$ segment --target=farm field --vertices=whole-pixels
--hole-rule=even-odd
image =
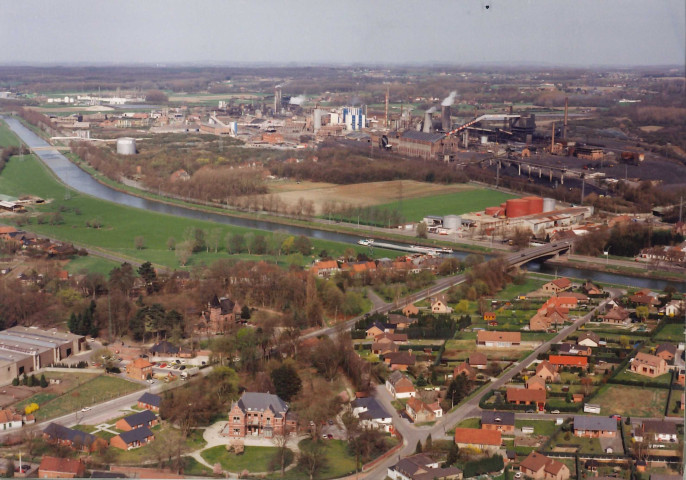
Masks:
[[[24,194],[33,194],[52,201],[45,205],[36,208],[38,212],[60,213],[64,223],[55,225],[31,223],[22,228],[65,241],[70,241],[115,252],[124,257],[176,268],[180,265],[174,253],[167,248],[166,241],[173,236],[179,243],[183,241],[184,233],[188,228],[201,228],[207,231],[217,229],[220,233],[220,246],[224,245],[224,238],[229,233],[252,233],[265,235],[269,241],[271,234],[267,232],[149,212],[103,201],[65,188],[54,179],[43,164],[34,155],[12,158],[0,175],[0,190],[5,194],[18,197]],[[348,247],[365,253],[366,247],[313,239],[314,252],[318,253],[323,250],[334,256],[341,254]],[[227,258],[228,254],[220,250],[218,253],[205,251],[194,254],[188,262],[189,266],[203,262],[208,263],[221,258]],[[287,264],[291,259],[284,255],[280,257],[241,254],[230,256],[237,259],[266,259]],[[135,249],[134,239],[144,231],[144,249]],[[377,254],[394,258],[400,252],[378,249]],[[87,228],[86,222],[95,219],[101,222],[102,228]],[[313,259],[306,257],[299,262],[310,263]],[[156,225],[153,230],[149,225]]]
[[[597,395],[592,398],[589,403],[597,404],[601,406],[601,415],[619,414],[623,416],[656,417],[660,417],[663,415],[667,400],[668,394],[668,389],[647,388],[619,385],[614,384],[602,386]]]
[[[317,214],[322,214],[322,207],[325,202],[332,201],[345,205],[364,206],[372,206],[379,205],[392,209],[397,207],[390,205],[402,195],[403,210],[414,202],[431,205],[434,198],[457,195],[462,198],[468,193],[484,191],[490,191],[466,184],[443,185],[407,180],[398,180],[344,185],[339,185],[320,182],[301,181],[300,183],[293,181],[283,181],[275,182],[270,185],[270,192],[279,196],[285,203],[294,204],[301,198],[307,201],[312,200],[315,205]],[[406,213],[407,220],[413,219]],[[419,220],[428,212],[424,212]]]

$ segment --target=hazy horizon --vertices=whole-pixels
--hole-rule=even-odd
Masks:
[[[20,2],[1,0],[3,14],[0,19],[0,64],[26,66],[138,66],[327,66],[524,66],[618,68],[683,66],[686,62],[686,8],[684,0],[573,0],[464,0],[447,3],[440,0],[413,1],[407,0],[350,0],[340,3],[311,0],[264,0],[256,3],[248,0],[208,0],[197,4],[179,0],[107,0],[95,2],[84,0],[27,0]]]

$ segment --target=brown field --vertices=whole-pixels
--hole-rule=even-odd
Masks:
[[[654,417],[661,417],[663,414],[668,394],[668,389],[645,388],[620,385],[611,385],[607,384],[600,391],[589,403],[597,404],[601,406],[601,415],[619,414],[625,416]]]
[[[642,126],[638,128],[641,130],[647,132],[655,132],[660,130],[664,128],[665,127],[659,126],[652,126],[648,125],[650,126]]]
[[[398,180],[346,185],[338,185],[327,183],[302,181],[298,183],[294,181],[278,181],[269,185],[270,193],[277,195],[287,204],[294,204],[301,198],[307,201],[312,200],[315,204],[317,214],[321,214],[323,202],[334,201],[342,204],[360,206],[370,206],[384,204],[396,201],[400,198],[418,198],[473,190],[478,187],[462,184],[445,185],[428,183],[409,180]]]

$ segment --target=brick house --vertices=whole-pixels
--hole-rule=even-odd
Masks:
[[[508,402],[518,405],[533,405],[540,411],[544,410],[546,402],[546,390],[531,390],[523,388],[508,387],[506,393]]]
[[[146,427],[151,428],[159,423],[158,417],[151,410],[144,410],[144,411],[122,418],[115,423],[115,428],[124,431],[129,431],[138,428]]]
[[[441,417],[442,417],[443,411],[437,401],[431,404],[427,404],[417,397],[411,397],[406,404],[406,412],[410,420],[415,423],[429,422]]]
[[[65,446],[77,450],[81,450],[87,452],[94,451],[98,446],[98,438],[91,434],[77,430],[68,428],[56,423],[50,423],[43,431],[43,438],[50,443]]]
[[[536,368],[536,375],[541,377],[548,381],[555,381],[559,379],[559,375],[557,367],[546,360],[543,360]]]
[[[15,412],[15,411],[8,409],[2,409],[0,412],[0,431],[4,431],[21,428],[23,427],[22,415]]]
[[[412,324],[417,322],[417,318],[410,318],[404,315],[392,314],[388,314],[388,324],[393,326],[397,330],[403,330],[407,328]]]
[[[244,392],[240,399],[233,404],[229,412],[229,420],[222,434],[232,437],[261,436],[270,438],[276,435],[296,433],[297,425],[295,415],[289,411],[289,406],[281,398],[274,394],[253,392]]]
[[[571,367],[587,369],[588,365],[588,357],[583,356],[561,355],[550,355],[548,360],[550,363],[558,368],[565,367]]]
[[[599,346],[600,342],[600,338],[598,334],[594,332],[586,331],[580,334],[577,339],[577,345],[580,345],[594,348]]]
[[[543,285],[542,290],[547,293],[551,293],[556,294],[563,291],[568,290],[571,286],[571,281],[567,278],[559,278],[547,283]]]
[[[408,398],[413,397],[417,394],[414,386],[407,376],[406,376],[397,370],[390,374],[386,382],[386,388],[394,398]]]
[[[392,480],[461,480],[463,477],[462,471],[455,467],[441,468],[439,462],[425,454],[416,454],[402,459],[395,465],[388,467],[386,476]]]
[[[452,312],[452,308],[448,306],[447,301],[447,296],[441,295],[432,300],[431,306],[431,312],[435,314],[448,314]]]
[[[38,478],[85,478],[85,463],[80,459],[75,459],[54,457],[46,455],[42,457],[40,465],[38,469]]]
[[[418,315],[419,311],[419,308],[413,304],[407,304],[402,310],[403,315],[407,316]]]
[[[494,312],[485,312],[483,316],[484,321],[489,322],[487,321],[492,321],[496,320],[496,313]]]
[[[157,395],[152,394],[146,391],[138,400],[138,408],[150,410],[154,412],[159,412],[161,403],[161,397]]]
[[[597,438],[601,437],[606,438],[615,438],[617,435],[617,420],[607,417],[600,417],[582,416],[576,415],[573,420],[574,435],[582,437]]]
[[[137,358],[126,366],[126,372],[128,377],[137,380],[146,380],[148,376],[152,376],[152,370],[153,364],[145,359],[141,358]]]
[[[633,360],[630,367],[631,371],[637,374],[653,378],[667,373],[668,368],[666,361],[662,358],[657,356],[639,352]]]
[[[200,318],[196,326],[196,332],[207,334],[223,334],[229,327],[241,321],[241,316],[242,306],[236,302],[227,297],[218,298],[215,294],[212,299],[208,302],[207,309],[201,313]]]
[[[526,388],[530,390],[546,390],[546,385],[545,378],[535,375],[528,378],[526,382]]]
[[[603,315],[598,316],[603,322],[613,324],[624,324],[628,323],[630,316],[630,312],[620,306],[614,306]]]
[[[481,429],[490,430],[496,430],[501,432],[514,434],[515,426],[515,412],[510,412],[488,411],[483,411],[481,419]]]
[[[148,427],[140,427],[122,433],[110,439],[110,446],[124,450],[129,450],[141,447],[153,441],[154,439],[154,435]]]
[[[384,362],[388,365],[391,370],[397,370],[406,371],[409,366],[413,366],[416,360],[414,355],[408,351],[400,351],[398,352],[394,352],[384,355]]]
[[[570,476],[569,468],[563,463],[545,456],[537,452],[533,451],[520,463],[520,471],[522,474],[537,480],[568,480]]]
[[[469,379],[475,379],[477,374],[476,370],[472,367],[466,362],[462,362],[456,366],[453,370],[453,378],[457,378],[459,375],[463,374]]]
[[[662,343],[656,347],[655,356],[659,357],[663,359],[668,363],[671,363],[676,355],[677,348],[674,344],[668,343]]]
[[[485,369],[487,366],[488,360],[487,356],[483,353],[479,352],[472,352],[469,356],[468,361],[469,365],[474,368],[479,369]]]
[[[521,345],[521,332],[504,332],[480,330],[477,333],[477,341],[476,339],[477,346],[481,346],[493,348],[509,348]]]

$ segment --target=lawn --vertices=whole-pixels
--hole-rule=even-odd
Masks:
[[[684,337],[684,324],[682,323],[666,324],[658,333],[655,338],[656,341],[667,341],[678,342],[683,341]]]
[[[106,275],[114,268],[121,265],[117,262],[112,261],[101,257],[91,256],[76,256],[65,265],[65,269],[72,275],[84,272],[99,273]]]
[[[228,233],[252,233],[265,235],[270,241],[272,233],[240,227],[162,214],[121,205],[94,198],[66,188],[57,182],[40,160],[31,155],[12,158],[0,175],[0,191],[7,195],[19,197],[25,194],[33,194],[52,201],[35,208],[37,212],[60,213],[64,223],[58,225],[38,224],[34,218],[24,229],[53,237],[61,240],[108,250],[133,260],[147,261],[175,268],[179,266],[175,253],[167,248],[167,240],[173,236],[179,244],[183,241],[184,233],[190,228],[200,228],[206,231],[218,230],[221,239],[219,252],[199,252],[194,254],[188,262],[189,266],[212,262],[217,259],[230,257],[223,249],[224,239]],[[351,248],[359,252],[367,252],[367,247],[323,240],[313,239],[313,253],[317,254],[324,249],[333,257],[342,254],[345,249]],[[301,264],[312,262],[313,258],[283,255],[279,257],[242,254],[230,256],[237,259],[260,259],[287,264],[291,261]],[[380,256],[396,257],[400,252],[378,249],[375,253]],[[138,236],[143,236],[144,248],[139,250],[134,247],[134,239]],[[96,219],[102,224],[101,228],[88,228],[85,223]],[[101,264],[99,268],[107,268]]]
[[[9,128],[5,122],[0,120],[0,147],[19,146],[20,144],[19,140]]]
[[[83,407],[93,405],[142,389],[144,386],[117,377],[101,375],[88,380],[56,397],[49,399],[43,403],[38,402],[40,409],[35,414],[37,420],[41,421],[71,413],[79,410]],[[17,408],[22,408],[41,394],[37,394],[17,404]]]
[[[654,417],[660,417],[663,415],[668,393],[668,389],[634,387],[621,385],[613,385],[607,384],[600,388],[598,392],[588,403],[597,404],[601,406],[601,415],[608,415],[616,413],[625,416]]]
[[[543,280],[527,277],[525,282],[519,286],[513,282],[494,296],[499,299],[510,300],[523,296],[533,291],[540,289],[547,282]]]
[[[264,447],[246,446],[243,455],[238,455],[227,452],[226,446],[221,445],[201,451],[201,456],[210,464],[220,463],[223,469],[233,472],[239,472],[246,470],[253,472],[268,472],[270,465],[278,453],[278,448],[274,447]]]
[[[663,385],[668,388],[671,382],[672,374],[671,371],[660,376],[653,378],[648,377],[634,373],[626,369],[614,378],[619,381],[628,381],[645,382],[658,383]]]
[[[184,463],[183,474],[188,475],[202,477],[209,477],[212,473],[210,469],[201,464],[196,460],[192,457],[184,457]]]
[[[487,206],[497,206],[509,199],[518,197],[502,192],[485,188],[477,189],[467,191],[417,198],[403,198],[402,202],[396,201],[380,205],[378,207],[390,210],[399,210],[408,221],[419,221],[428,215],[447,215],[452,214],[459,215],[464,213],[484,210]]]
[[[598,454],[602,453],[601,445],[598,438],[577,437],[571,432],[565,432],[559,431],[552,439],[550,443],[552,449],[555,451],[555,447],[565,448],[576,447],[579,453],[593,453]]]

